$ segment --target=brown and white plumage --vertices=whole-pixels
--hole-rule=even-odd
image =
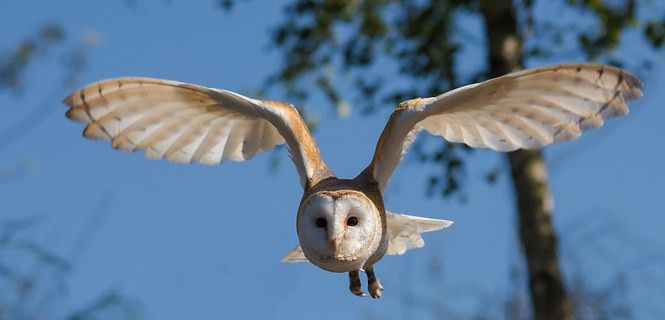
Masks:
[[[602,126],[603,120],[628,113],[626,101],[641,97],[641,83],[637,78],[623,70],[610,66],[587,64],[575,65],[569,64],[526,70],[453,90],[436,97],[408,100],[396,107],[381,135],[369,166],[354,179],[339,179],[327,168],[311,135],[294,107],[283,102],[252,99],[229,91],[165,80],[142,78],[120,78],[93,83],[75,92],[63,101],[70,106],[67,117],[87,124],[83,134],[87,138],[111,140],[114,148],[131,151],[144,150],[147,158],[161,158],[184,163],[218,164],[225,160],[244,161],[261,151],[270,150],[276,145],[286,142],[304,190],[298,211],[296,227],[300,244],[284,257],[284,261],[308,260],[325,270],[349,273],[351,292],[363,296],[358,273],[361,269],[367,273],[369,294],[376,299],[384,290],[373,270],[373,265],[386,254],[401,254],[424,245],[421,233],[446,228],[452,221],[386,213],[382,194],[392,173],[419,132],[424,129],[449,141],[463,143],[473,147],[507,151],[523,148],[538,148],[551,143],[574,139],[587,129]]]
[[[586,64],[578,65],[568,64],[525,70],[483,82],[462,87],[432,98],[419,98],[403,102],[395,109],[380,138],[370,168],[382,190],[386,187],[389,177],[419,131],[423,129],[434,135],[443,136],[447,141],[463,143],[475,148],[489,148],[499,151],[538,148],[548,144],[577,138],[583,130],[600,127],[605,119],[627,114],[626,100],[641,97],[641,83],[637,78],[623,70],[611,66]]]
[[[312,183],[328,175],[328,170],[320,155],[317,147],[301,117],[293,106],[281,102],[252,99],[229,91],[173,81],[145,78],[118,78],[93,83],[65,98],[64,103],[70,106],[67,117],[87,124],[83,134],[86,138],[111,140],[113,148],[131,151],[145,150],[146,157],[152,159],[162,158],[181,163],[219,164],[225,160],[244,161],[253,157],[257,152],[271,150],[276,145],[286,142],[303,184]]]

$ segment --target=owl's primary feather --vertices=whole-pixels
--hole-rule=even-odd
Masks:
[[[228,91],[172,81],[146,78],[118,78],[93,83],[75,92],[63,101],[70,106],[67,117],[87,124],[83,134],[87,138],[111,140],[114,148],[130,151],[145,150],[146,157],[152,159],[162,158],[181,163],[219,164],[225,160],[242,161],[250,159],[258,152],[272,149],[276,145],[287,142],[291,156],[297,168],[303,186],[329,174],[316,145],[302,119],[293,107],[282,102],[253,99]]]
[[[601,126],[604,120],[629,113],[625,101],[641,97],[641,83],[637,78],[623,70],[611,66],[588,64],[577,65],[567,64],[526,70],[510,74],[483,82],[462,87],[432,98],[421,98],[405,101],[395,109],[380,138],[370,168],[381,189],[385,189],[390,176],[419,131],[424,129],[449,141],[463,143],[476,148],[489,148],[499,151],[538,148],[548,144],[577,138],[583,130]]]

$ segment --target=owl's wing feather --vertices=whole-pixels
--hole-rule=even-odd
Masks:
[[[70,107],[66,114],[69,118],[87,124],[82,135],[92,139],[111,140],[113,148],[129,151],[144,150],[147,158],[154,159],[164,158],[175,162],[186,163],[219,164],[225,160],[242,161],[252,158],[257,152],[271,150],[277,145],[286,142],[303,186],[330,174],[303,120],[293,106],[277,101],[252,99],[230,91],[172,81],[147,78],[119,78],[96,82],[74,92],[62,101]]]
[[[281,261],[284,262],[288,262],[292,263],[297,262],[309,262],[309,261],[305,256],[300,245],[296,245],[292,250],[282,257]]]
[[[419,248],[423,247],[425,243],[421,234],[425,232],[434,231],[449,227],[454,221],[426,218],[387,212],[386,217],[387,231],[389,240],[386,255],[403,255],[407,250]]]
[[[640,80],[626,71],[611,66],[590,64],[566,64],[526,70],[510,74],[483,82],[462,87],[435,97],[414,99],[401,103],[393,112],[380,137],[371,163],[368,169],[383,191],[389,178],[419,131],[423,129],[434,135],[440,136],[451,142],[464,143],[475,148],[489,148],[499,151],[538,148],[548,144],[577,138],[586,129],[600,127],[605,119],[628,114],[627,101],[642,96]]]

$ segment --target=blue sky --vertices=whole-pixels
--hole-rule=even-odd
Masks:
[[[490,151],[475,152],[468,160],[468,203],[424,197],[425,179],[430,171],[409,157],[394,174],[386,199],[388,210],[456,221],[448,230],[426,235],[426,248],[383,260],[375,267],[387,290],[379,301],[357,298],[348,292],[346,275],[326,272],[308,264],[282,264],[279,258],[296,244],[295,214],[301,192],[296,173],[283,150],[277,152],[283,163],[275,173],[270,168],[271,154],[262,154],[245,163],[228,162],[218,167],[178,165],[164,161],[146,161],[142,154],[117,152],[107,144],[82,139],[81,126],[66,119],[60,101],[73,88],[62,88],[62,69],[57,55],[50,55],[27,70],[25,95],[0,94],[0,132],[45,103],[53,111],[31,133],[1,151],[0,169],[12,168],[18,163],[30,163],[32,169],[23,179],[0,184],[0,220],[18,219],[37,214],[44,219],[30,236],[74,261],[74,268],[67,278],[67,294],[57,306],[45,313],[76,309],[111,288],[140,301],[148,319],[266,318],[271,319],[317,318],[324,319],[413,316],[428,320],[433,313],[406,301],[417,296],[418,301],[443,301],[450,312],[463,312],[494,304],[509,292],[509,264],[521,256],[514,236],[514,217],[511,190],[505,175],[492,187],[481,178],[490,169],[503,163],[503,158]],[[133,75],[166,78],[244,92],[254,91],[281,62],[277,52],[269,50],[270,27],[282,20],[281,1],[243,1],[228,15],[215,6],[216,1],[138,1],[129,8],[124,1],[50,1],[26,0],[0,2],[0,48],[10,47],[50,20],[64,25],[70,44],[81,43],[86,35],[94,34],[100,41],[88,49],[88,66],[79,78],[78,86],[104,78]],[[601,286],[614,271],[630,268],[630,298],[645,315],[657,301],[648,283],[663,290],[665,279],[661,255],[665,244],[665,213],[662,206],[665,154],[663,144],[665,111],[661,106],[665,58],[659,56],[655,69],[643,75],[645,98],[632,103],[630,116],[613,121],[573,142],[546,148],[556,209],[554,221],[568,248],[576,248],[593,282]],[[325,159],[339,177],[352,177],[368,164],[377,138],[388,116],[389,106],[380,106],[374,116],[338,119],[322,99],[314,99],[306,106],[319,114],[322,122],[315,135]],[[108,201],[107,214],[81,252],[71,253],[72,244],[87,227],[101,201]]]

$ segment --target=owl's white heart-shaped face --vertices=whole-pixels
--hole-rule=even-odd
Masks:
[[[297,228],[299,240],[305,256],[314,264],[326,270],[336,272],[345,272],[362,269],[365,263],[378,248],[382,237],[382,228],[380,214],[375,205],[363,193],[352,191],[346,191],[342,194],[323,192],[312,195],[302,203],[297,221]]]

